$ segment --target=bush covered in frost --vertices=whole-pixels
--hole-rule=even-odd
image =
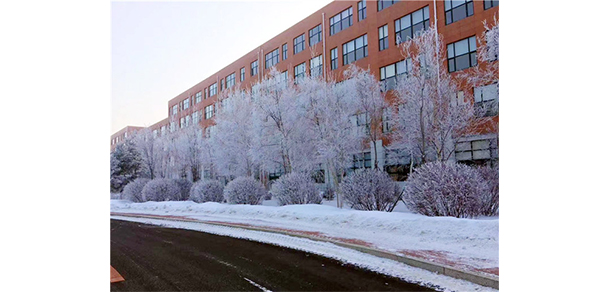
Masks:
[[[198,203],[209,202],[222,202],[224,198],[223,195],[223,187],[222,183],[216,180],[200,180],[192,185],[189,198],[191,200]]]
[[[369,169],[352,173],[340,184],[340,190],[343,197],[350,205],[352,209],[361,210],[374,210],[391,212],[401,197],[401,192],[398,186],[385,171]]]
[[[478,169],[480,174],[489,187],[489,191],[481,197],[481,214],[487,216],[497,216],[499,213],[499,169],[496,167],[482,167]]]
[[[322,198],[319,193],[313,180],[310,176],[304,173],[292,172],[293,173],[286,174],[280,177],[273,185],[271,189],[271,193],[278,201],[280,205],[299,204],[321,204]]]
[[[142,191],[142,196],[145,201],[179,201],[181,196],[179,187],[175,180],[169,179],[160,178],[158,179],[154,179],[147,183],[144,187]]]
[[[231,204],[247,204],[256,205],[261,203],[261,201],[267,192],[262,184],[258,181],[253,178],[249,177],[238,177],[227,184],[224,190],[224,196],[227,202]]]
[[[414,212],[429,216],[449,216],[461,218],[469,218],[481,215],[482,197],[489,192],[489,187],[477,169],[469,166],[452,162],[430,162],[418,167],[406,182],[405,191],[405,202],[408,208]]]
[[[150,180],[151,179],[143,178],[138,178],[133,181],[127,184],[124,188],[122,194],[122,198],[134,202],[144,202],[144,199],[142,195],[142,191],[145,186]]]
[[[189,197],[190,191],[193,184],[192,182],[187,179],[175,179],[176,183],[178,186],[180,190],[180,199],[178,200],[185,201],[189,199]]]

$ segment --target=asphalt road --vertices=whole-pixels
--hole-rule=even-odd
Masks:
[[[111,284],[111,291],[259,291],[267,289],[273,291],[386,291],[434,291],[427,288],[405,282],[399,279],[383,275],[316,255],[304,252],[271,245],[194,231],[169,228],[119,220],[111,220],[111,265],[124,277],[126,281]]]

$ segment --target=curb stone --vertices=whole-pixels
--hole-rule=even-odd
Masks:
[[[141,218],[158,219],[173,221],[193,222],[197,223],[221,226],[246,229],[256,231],[261,231],[286,235],[318,241],[327,242],[376,256],[400,262],[412,266],[450,277],[467,281],[484,286],[499,289],[499,277],[464,270],[433,262],[426,260],[403,255],[399,255],[374,248],[327,239],[301,234],[261,227],[245,226],[228,223],[209,222],[183,217],[171,217],[160,215],[120,213],[111,212],[110,216],[120,216]]]

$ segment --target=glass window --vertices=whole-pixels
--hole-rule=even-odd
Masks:
[[[320,56],[315,57],[310,60],[310,76],[315,77],[320,76],[323,74],[322,59],[322,55],[318,55]]]
[[[297,84],[300,79],[304,78],[305,74],[306,64],[304,63],[302,63],[294,67],[295,84]]]
[[[465,18],[473,15],[474,11],[474,5],[472,0],[465,0],[467,1],[462,0],[456,1],[446,0],[444,4],[445,4],[445,15],[446,25],[456,22]]]
[[[367,34],[364,35],[344,44],[343,45],[343,66],[365,57],[368,56],[368,49]]]
[[[447,45],[448,67],[450,73],[472,67],[477,65],[476,52],[476,37],[472,35],[472,37],[455,42]]]
[[[182,109],[185,110],[189,108],[190,103],[190,99],[188,98],[184,100],[183,99],[182,105]]]
[[[214,115],[214,105],[210,105],[205,107],[205,119],[211,119]]]
[[[209,94],[210,98],[211,97],[215,95],[216,95],[217,91],[217,84],[215,83],[213,84],[209,87],[210,96]]]
[[[309,30],[309,45],[310,47],[316,44],[322,40],[321,29],[321,24],[320,24],[313,28],[314,29]]]
[[[379,28],[379,51],[381,51],[387,49],[389,45],[388,36],[388,27],[389,26],[385,25]]]
[[[177,104],[173,106],[172,109],[172,115],[176,115],[178,112],[178,106]]]
[[[379,0],[377,1],[378,5],[378,11],[380,11],[384,9],[389,7],[395,3],[399,1],[400,0]]]
[[[403,17],[395,21],[395,35],[396,43],[399,44],[417,36],[418,32],[422,31],[430,27],[429,12],[429,7],[427,6]]]
[[[265,69],[271,68],[272,67],[279,63],[279,48],[265,55]]]
[[[329,26],[331,36],[351,26],[352,26],[352,7],[349,7],[349,8],[334,16],[330,18],[330,28]]]
[[[195,102],[196,104],[200,102],[201,102],[202,98],[202,96],[201,91],[200,91],[196,93],[195,98]]]
[[[330,50],[331,60],[330,66],[331,64],[331,70],[337,69],[338,67],[338,55],[337,48],[334,48]]]
[[[251,76],[253,76],[257,75],[258,71],[258,60],[255,60],[255,61],[251,63]]]
[[[483,3],[484,1],[484,9],[486,10],[499,5],[499,1],[484,0]]]
[[[288,50],[287,48],[287,44],[283,44],[282,47],[282,60],[286,60],[287,58],[287,54]]]
[[[294,54],[296,54],[304,50],[305,48],[305,42],[304,33],[293,40],[294,48]]]
[[[235,85],[235,73],[232,73],[226,77],[226,87],[227,89]]]
[[[366,1],[361,1],[359,2],[358,3],[358,20],[361,21],[365,19],[366,19],[367,14],[366,13]]]
[[[245,79],[245,67],[242,67],[240,70],[240,81],[244,81]]]

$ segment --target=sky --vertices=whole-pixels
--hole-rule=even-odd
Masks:
[[[167,117],[167,102],[186,90],[295,24],[332,1],[328,0],[285,1],[215,1],[193,2],[111,2],[111,134],[127,126],[149,126]]]

